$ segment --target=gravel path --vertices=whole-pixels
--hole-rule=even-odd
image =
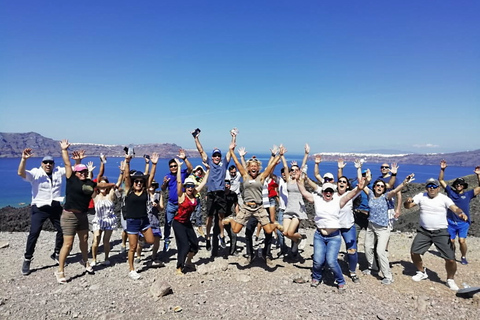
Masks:
[[[306,230],[308,243],[299,262],[276,259],[268,267],[263,259],[258,258],[250,265],[246,265],[243,257],[216,258],[213,262],[201,241],[201,250],[194,260],[198,269],[181,276],[175,276],[176,253],[172,256],[163,268],[141,268],[142,279],[137,281],[129,280],[125,254],[119,253],[120,233],[116,231],[113,235],[112,266],[95,266],[96,275],[88,275],[78,262],[81,258],[77,246],[77,238],[65,270],[68,284],[58,285],[53,274],[56,269],[53,261],[49,258],[54,241],[54,233],[43,231],[38,241],[30,275],[24,277],[20,272],[27,233],[0,233],[0,242],[9,244],[0,250],[2,254],[1,272],[0,319],[62,319],[79,318],[102,319],[128,319],[132,317],[143,319],[316,319],[326,316],[343,319],[476,319],[480,314],[478,293],[473,299],[459,298],[445,286],[446,275],[443,260],[437,256],[433,246],[423,259],[429,271],[430,279],[417,283],[409,278],[416,272],[410,260],[409,249],[414,235],[410,233],[393,233],[390,242],[390,260],[395,282],[390,286],[380,284],[380,277],[360,275],[361,283],[355,284],[347,278],[347,290],[343,293],[338,293],[331,276],[326,276],[326,282],[315,288],[310,287],[309,282],[302,284],[293,283],[293,279],[301,277],[309,281],[310,277],[313,230]],[[480,244],[480,238],[467,238],[469,249],[469,265],[464,266],[459,263],[456,281],[459,286],[463,283],[480,286],[480,254],[476,249]],[[165,283],[171,286],[173,293],[162,297],[155,297],[154,292]],[[365,266],[362,241],[359,246],[361,267]],[[142,264],[146,264],[150,252],[144,252]],[[342,252],[339,256],[342,267],[346,270]],[[180,307],[182,311],[174,312],[175,307]]]

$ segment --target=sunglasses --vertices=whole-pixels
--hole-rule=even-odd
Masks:
[[[438,185],[430,184],[426,186],[426,188],[430,188],[437,189],[439,186]]]
[[[137,184],[142,184],[145,182],[142,180],[134,180],[134,183]]]
[[[332,181],[335,179],[329,178],[324,178],[324,181]]]
[[[375,187],[379,187],[384,188],[386,187],[382,184],[376,184]]]
[[[50,161],[46,160],[48,161],[42,161],[43,164],[52,164],[50,165],[54,164],[54,161]]]
[[[212,155],[212,157],[221,157],[221,155],[219,154],[216,154]]]
[[[348,182],[345,180],[339,180],[338,183],[342,183],[346,184]]]
[[[381,166],[381,169],[388,169],[391,167],[387,166]]]
[[[186,183],[185,188],[195,188],[195,185],[193,184],[187,184]]]
[[[322,192],[324,193],[334,193],[334,190],[332,189],[327,189]]]
[[[168,167],[173,168],[179,167],[176,165],[171,165]]]

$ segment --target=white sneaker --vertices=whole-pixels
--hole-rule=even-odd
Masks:
[[[428,279],[428,276],[426,272],[426,269],[424,269],[424,272],[420,271],[418,271],[417,270],[416,275],[412,276],[412,280],[416,281],[417,282]]]
[[[459,288],[456,284],[454,280],[455,279],[447,279],[446,285],[452,290],[454,291],[458,291],[459,289]]]
[[[141,278],[141,275],[139,274],[134,270],[133,270],[129,272],[129,277],[134,280],[137,280]]]

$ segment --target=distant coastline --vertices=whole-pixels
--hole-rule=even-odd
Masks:
[[[322,161],[337,161],[340,157],[349,162],[357,158],[361,158],[368,162],[376,163],[387,162],[395,162],[407,164],[426,165],[436,165],[443,159],[447,161],[449,165],[453,166],[474,167],[480,164],[480,148],[479,150],[450,153],[432,153],[424,154],[402,153],[386,154],[388,153],[373,153],[327,152],[319,153],[322,157]],[[26,133],[0,133],[0,158],[19,158],[24,148],[33,148],[38,155],[47,154],[57,157],[60,156],[60,150],[58,146],[58,141],[43,136],[34,132]],[[77,149],[82,149],[86,151],[87,156],[97,156],[102,152],[108,157],[123,157],[124,153],[123,149],[125,145],[112,145],[93,143],[83,143],[73,142],[72,145]],[[170,158],[175,157],[178,152],[182,147],[174,143],[163,143],[159,144],[133,144],[137,157],[149,153],[154,150],[160,154],[161,158]],[[186,149],[187,154],[191,157],[201,157],[196,149]],[[313,158],[313,152],[310,156],[311,161]]]

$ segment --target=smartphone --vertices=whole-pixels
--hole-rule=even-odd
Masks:
[[[199,128],[196,128],[192,133],[192,135],[195,139],[201,131]]]
[[[127,153],[128,155],[128,150],[129,152],[128,147],[124,147],[124,149],[123,149],[126,155]]]
[[[149,159],[150,159],[150,155],[146,154],[144,154],[144,158]]]

